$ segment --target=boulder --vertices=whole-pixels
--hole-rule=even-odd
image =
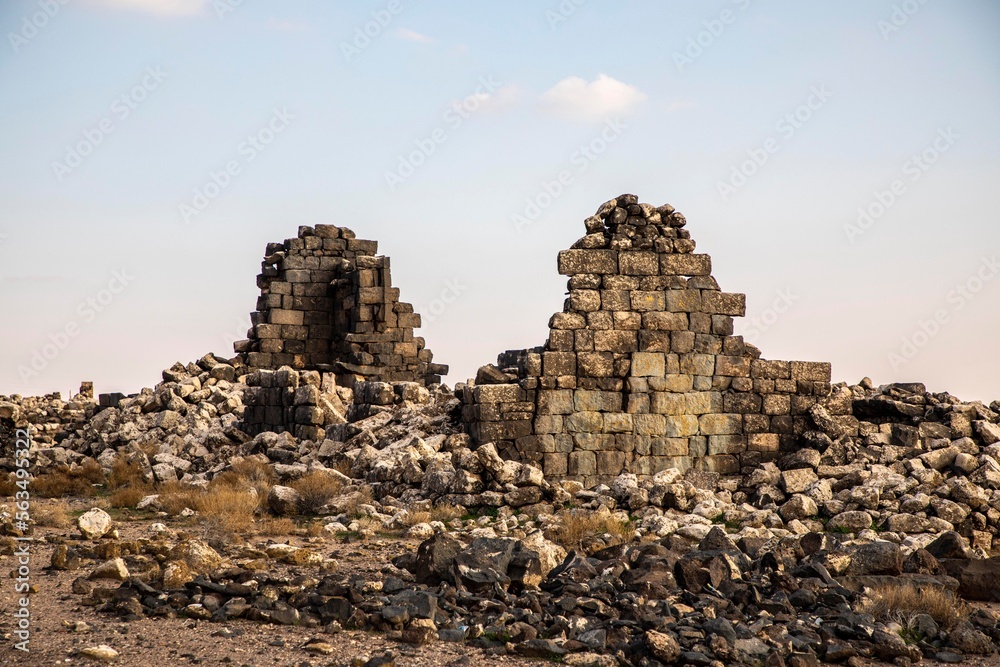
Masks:
[[[84,538],[89,539],[98,539],[109,533],[114,525],[111,516],[106,512],[99,508],[93,508],[80,516],[77,520],[77,525]]]

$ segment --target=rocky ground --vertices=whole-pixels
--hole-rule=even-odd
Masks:
[[[810,410],[801,448],[735,477],[669,469],[643,480],[627,473],[595,488],[545,479],[536,467],[502,459],[490,444],[474,450],[458,425],[458,401],[443,387],[415,393],[367,385],[364,402],[338,388],[325,441],[316,443],[269,432],[250,437],[238,429],[244,378],[237,362],[207,358],[165,371],[163,384],[105,410],[56,398],[0,400],[0,428],[30,423],[39,437],[33,455],[33,526],[18,526],[12,501],[0,518],[2,563],[13,572],[17,536],[35,537],[33,605],[37,614],[35,659],[80,661],[82,651],[107,644],[123,663],[146,664],[163,659],[244,664],[386,664],[385,650],[397,664],[448,664],[459,656],[497,664],[544,659],[576,665],[790,665],[940,662],[990,665],[1000,643],[1000,557],[1000,407],[927,392],[922,385],[836,385],[826,402]],[[831,418],[827,410],[836,400],[851,405],[851,420]],[[85,497],[47,510],[41,495]],[[9,581],[1,590],[9,609],[14,597]],[[14,631],[11,615],[3,615],[5,634]],[[13,477],[1,493],[17,491]]]

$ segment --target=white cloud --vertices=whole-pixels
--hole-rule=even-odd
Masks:
[[[403,40],[426,44],[434,43],[434,39],[426,35],[406,28],[400,28],[395,32],[396,36]]]
[[[590,82],[575,76],[564,79],[541,95],[541,101],[545,109],[554,115],[575,120],[594,121],[630,113],[648,97],[636,88],[601,73],[595,80]]]
[[[209,0],[88,0],[87,4],[104,8],[129,10],[146,12],[162,16],[192,16],[202,14],[209,4]]]

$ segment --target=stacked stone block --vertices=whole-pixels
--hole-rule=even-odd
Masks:
[[[333,376],[322,376],[317,372],[298,372],[288,366],[277,370],[260,369],[247,375],[248,388],[245,397],[246,406],[241,427],[244,432],[253,435],[266,431],[289,432],[298,439],[319,442],[325,438],[325,427],[333,421],[331,411],[323,407],[322,400],[323,392],[332,393],[334,388]]]
[[[356,380],[407,381],[425,384],[439,383],[448,366],[433,363],[433,356],[422,338],[414,336],[413,329],[421,325],[420,317],[410,304],[399,301],[399,290],[392,287],[389,257],[376,255],[378,242],[358,239],[348,228],[324,225],[300,227],[296,238],[268,244],[257,285],[262,289],[247,340],[235,343],[236,351],[244,356],[247,366],[272,370],[286,365],[296,369],[312,369],[336,373],[342,386],[349,386]]]
[[[733,334],[733,318],[745,314],[745,295],[721,291],[711,272],[711,257],[695,253],[684,216],[668,206],[641,205],[634,195],[623,195],[602,205],[596,215],[585,221],[587,234],[557,258],[559,272],[570,277],[564,310],[551,317],[549,338],[541,349],[509,351],[499,356],[499,370],[518,379],[516,383],[467,385],[459,389],[467,429],[476,443],[494,442],[506,457],[539,463],[547,476],[577,479],[587,484],[607,481],[626,470],[646,477],[666,468],[699,468],[731,475],[777,457],[779,450],[795,448],[799,435],[809,429],[808,410],[830,392],[830,364],[760,360],[758,350]],[[480,378],[504,376],[480,372]]]

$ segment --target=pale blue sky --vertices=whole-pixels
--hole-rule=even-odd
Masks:
[[[294,236],[299,224],[334,223],[380,242],[403,296],[426,315],[422,332],[439,361],[451,364],[450,384],[463,380],[503,349],[542,344],[549,315],[561,308],[566,279],[556,274],[555,255],[584,233],[582,221],[606,199],[626,191],[656,205],[669,202],[685,213],[700,252],[711,253],[722,289],[748,294],[748,313],[764,325],[738,324],[771,359],[832,360],[834,380],[925,381],[932,390],[988,400],[1000,398],[1000,276],[989,258],[1000,257],[1000,45],[1000,5],[985,0],[800,2],[772,0],[653,2],[564,1],[576,10],[554,22],[560,2],[448,3],[227,0],[12,0],[0,5],[0,307],[0,393],[66,391],[91,378],[102,391],[135,391],[158,380],[160,369],[211,351],[229,355],[258,294],[254,279],[266,243]],[[239,170],[201,212],[181,214],[229,163]],[[897,180],[895,200],[866,230],[844,231]],[[435,147],[402,183],[386,180],[419,145]],[[719,194],[751,153],[764,162],[738,188]],[[374,15],[391,18],[368,43],[346,49]],[[519,230],[514,218],[541,195],[540,215]],[[117,294],[102,292],[123,268],[128,285]],[[567,183],[549,204],[542,184],[560,179]],[[923,169],[908,160],[926,150],[937,161]],[[77,164],[70,151],[101,139]],[[578,150],[592,141],[601,154],[587,158]],[[260,132],[269,143],[243,143]]]

